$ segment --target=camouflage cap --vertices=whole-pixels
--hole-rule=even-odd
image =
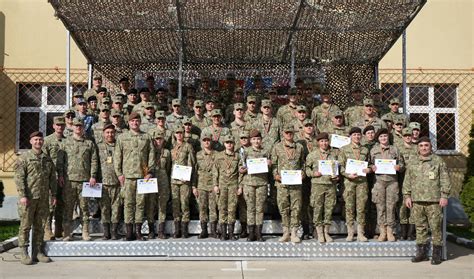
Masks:
[[[408,126],[410,128],[414,129],[421,130],[421,126],[420,123],[416,122],[410,122]]]
[[[153,102],[145,102],[144,105],[145,110],[147,108],[155,108],[155,106]]]
[[[120,96],[116,96],[118,95],[114,96],[113,99],[112,97],[113,103],[118,103],[122,104],[123,102],[122,97]]]
[[[61,116],[55,116],[53,119],[53,123],[56,125],[63,125],[67,124],[65,122],[65,118]]]
[[[407,128],[403,128],[402,133],[403,136],[408,135],[412,135],[412,133],[413,129],[408,127]]]
[[[403,124],[405,123],[405,119],[402,117],[397,116],[396,118],[395,116],[393,123],[396,124]]]
[[[382,120],[386,122],[391,122],[393,121],[390,115],[388,114],[386,114],[382,116],[381,119]]]
[[[314,125],[312,121],[310,119],[306,119],[303,121],[303,125],[305,126],[309,125],[313,126]]]
[[[343,116],[343,112],[340,110],[338,109],[334,111],[333,110],[332,115],[334,117]]]
[[[181,106],[181,102],[180,99],[173,99],[172,102],[173,107],[174,106],[178,105]]]
[[[202,133],[200,138],[201,140],[201,141],[205,139],[212,139],[212,134],[208,133]]]
[[[159,110],[155,112],[155,118],[166,118],[165,112],[163,110]]]
[[[43,133],[39,131],[34,131],[36,132],[32,132],[29,136],[30,139],[34,137],[43,137]]]
[[[361,134],[362,132],[361,128],[357,127],[352,127],[349,132],[349,136],[353,134],[353,133],[357,133]]]
[[[235,140],[233,136],[229,134],[224,136],[223,137],[222,141],[225,142],[235,142]]]
[[[90,95],[87,99],[87,101],[88,103],[93,101],[97,101],[97,97],[93,95],[91,97]]]
[[[297,107],[297,112],[303,111],[306,112],[306,107],[304,105],[300,105],[298,106]]]
[[[247,96],[247,100],[246,98],[247,103],[251,102],[255,102],[257,101],[257,97],[253,95],[251,95]]]
[[[181,123],[184,124],[192,124],[192,122],[190,118],[186,116],[185,116],[181,119]]]
[[[68,114],[72,114],[75,115],[76,113],[77,112],[73,109],[71,108],[67,110],[66,110],[63,115],[65,118]]]
[[[294,132],[294,126],[290,124],[286,124],[283,128],[283,131],[286,132]]]
[[[184,127],[181,125],[179,125],[175,128],[174,133],[184,133]]]
[[[235,103],[234,106],[234,110],[241,109],[243,110],[244,108],[244,104],[242,103]]]
[[[271,100],[267,99],[265,99],[261,101],[261,106],[264,107],[272,107],[272,103]]]
[[[239,135],[240,138],[249,138],[250,132],[247,130],[242,130]]]
[[[73,93],[73,97],[75,97],[82,98],[83,97],[83,93],[81,91],[77,91]]]
[[[83,120],[76,117],[76,118],[73,119],[73,125],[76,126],[83,126]]]
[[[86,104],[87,103],[85,99],[81,97],[75,102],[78,104]]]
[[[374,102],[373,99],[369,98],[365,98],[363,101],[364,106],[374,106]]]
[[[219,109],[213,109],[211,115],[212,116],[222,116],[221,110]]]
[[[323,139],[329,140],[329,134],[325,132],[321,132],[323,133],[319,133],[316,137],[316,140],[319,141]]]
[[[212,97],[207,97],[209,98],[206,98],[205,102],[206,104],[210,102],[214,102],[215,103],[216,102],[216,98]]]
[[[93,80],[102,80],[102,76],[94,76]]]
[[[111,115],[112,117],[116,116],[120,116],[123,114],[119,113],[121,112],[115,109],[112,109],[111,111]]]
[[[395,104],[400,104],[400,102],[399,98],[392,98],[390,101],[390,105]]]
[[[155,129],[153,132],[153,135],[152,135],[154,139],[160,138],[164,138],[165,136],[165,132],[163,130],[159,130]]]
[[[107,130],[108,129],[114,129],[115,131],[115,126],[112,124],[111,123],[104,125],[104,126],[102,130],[103,131]]]
[[[105,97],[102,99],[102,103],[110,103],[111,101],[110,97]]]
[[[104,111],[109,111],[110,113],[110,106],[106,104],[102,104],[99,108],[99,109],[101,112]]]
[[[202,107],[204,105],[202,100],[195,100],[194,103],[194,107]]]

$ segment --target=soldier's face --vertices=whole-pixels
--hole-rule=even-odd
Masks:
[[[202,147],[208,149],[210,149],[211,145],[211,140],[210,138],[206,138],[202,140]]]
[[[194,103],[195,99],[190,97],[189,96],[186,100],[187,105],[188,107],[192,107]]]
[[[162,147],[164,142],[164,138],[155,138],[155,145],[157,148],[161,148]]]
[[[211,111],[215,108],[215,106],[214,102],[207,102],[205,106],[206,106],[206,110],[210,112]]]
[[[219,115],[214,115],[216,116],[212,116],[212,120],[214,125],[219,125],[221,122],[221,116]]]
[[[226,150],[230,151],[234,151],[234,142],[230,141],[227,141],[224,143]]]
[[[380,144],[384,145],[388,145],[389,143],[389,135],[387,134],[381,134],[380,136],[379,134],[378,140]]]
[[[32,147],[32,149],[37,150],[41,150],[42,147],[44,143],[44,141],[43,137],[41,137],[35,136],[37,137],[33,137],[30,139],[30,143]]]
[[[100,115],[102,119],[108,119],[110,115],[110,111],[106,110],[102,110],[104,111],[101,111]]]
[[[418,139],[420,134],[420,131],[417,129],[413,129],[412,132],[412,136],[414,139]]]
[[[155,82],[153,79],[149,79],[151,80],[146,80],[147,87],[150,88],[154,88]]]
[[[155,113],[155,111],[153,107],[148,107],[150,108],[146,108],[145,111],[144,110],[146,116],[148,116],[152,117]]]
[[[165,118],[161,117],[159,119],[158,117],[156,121],[159,126],[164,127],[166,120],[165,122]]]
[[[318,143],[319,147],[323,150],[327,150],[329,146],[329,140],[325,139],[322,139],[318,141]]]
[[[334,125],[339,127],[342,126],[343,122],[343,117],[341,116],[336,116],[334,117],[333,118],[333,123]]]
[[[391,104],[390,107],[392,112],[394,112],[398,113],[399,109],[399,104],[395,103],[393,104]]]
[[[252,101],[248,101],[250,102],[247,102],[247,109],[252,112],[255,112],[256,106],[256,102]]]
[[[62,134],[63,133],[65,129],[65,125],[61,124],[60,125],[56,124],[53,124],[53,128],[55,132],[55,133],[60,134]]]
[[[289,98],[289,102],[292,103],[296,103],[297,101],[297,96],[295,95],[289,95],[288,98]]]
[[[309,135],[313,134],[314,128],[314,126],[309,124],[307,125],[305,125],[304,128],[304,132]]]
[[[130,83],[128,81],[124,81],[120,83],[120,86],[123,91],[128,91],[129,87],[130,87]]]
[[[127,97],[129,102],[134,103],[137,101],[137,95],[135,94],[128,94],[128,95]]]
[[[109,128],[111,129],[105,129],[107,130],[103,131],[103,137],[107,143],[111,143],[115,141],[115,129]]]
[[[82,125],[75,125],[73,129],[74,134],[78,136],[82,136],[83,132],[83,130],[84,130]]]
[[[81,103],[77,105],[77,110],[82,113],[85,113],[87,110],[87,104],[85,103]]]
[[[112,108],[120,111],[121,109],[122,111],[123,107],[122,103],[119,102],[115,102],[112,104]]]
[[[240,138],[240,145],[243,146],[248,146],[249,144],[249,138]]]
[[[203,81],[201,86],[204,91],[205,91],[209,90],[210,84],[209,86],[209,82],[205,81]]]
[[[176,140],[180,142],[182,142],[184,137],[183,133],[181,132],[176,132],[175,135]]]
[[[403,139],[405,143],[410,144],[412,140],[412,136],[410,135],[403,135]]]
[[[243,109],[239,108],[235,109],[234,110],[234,115],[236,118],[241,119],[243,117],[244,113]]]
[[[75,114],[67,114],[65,118],[66,123],[70,125],[73,123],[73,120],[75,116]]]
[[[372,98],[375,102],[380,102],[381,100],[381,94],[374,94],[373,93]]]
[[[96,100],[93,100],[89,102],[89,107],[92,109],[96,109],[98,104]]]
[[[130,129],[130,130],[137,131],[139,130],[139,127],[141,123],[141,120],[139,119],[132,119],[128,121]]]
[[[185,123],[184,125],[184,129],[186,133],[190,133],[191,132],[192,124],[190,123]]]
[[[150,94],[147,92],[142,92],[141,94],[140,92],[140,97],[142,101],[149,101],[150,99]]]
[[[158,99],[163,99],[165,96],[165,92],[160,90],[161,91],[158,91],[156,95]]]
[[[172,108],[174,113],[179,114],[181,113],[181,106],[179,105],[173,105]]]
[[[302,120],[306,119],[307,114],[306,111],[298,111],[297,113],[297,117],[300,121],[304,121]]]
[[[363,97],[363,93],[359,91],[355,91],[357,92],[353,92],[352,95],[353,99],[356,101],[361,101]]]
[[[394,125],[394,129],[398,132],[401,132],[403,128],[403,124],[402,123],[398,123]]]
[[[353,143],[359,144],[361,140],[361,133],[352,133],[352,135],[350,136]]]
[[[195,114],[200,115],[202,115],[202,107],[200,106],[192,108],[194,109]]]
[[[261,108],[261,112],[265,115],[270,115],[272,111],[271,107],[269,106],[262,106]]]
[[[364,106],[364,111],[366,115],[372,115],[374,111],[374,110],[373,106],[369,105],[365,105],[367,106]]]
[[[321,95],[322,102],[327,103],[329,103],[331,100],[331,96],[328,94],[323,94],[325,95]]]
[[[102,86],[102,79],[94,79],[93,82],[93,86],[96,88],[98,88]]]
[[[262,139],[261,137],[252,137],[250,140],[251,145],[256,148],[260,148],[261,147]]]
[[[431,150],[432,148],[431,143],[426,142],[422,142],[418,144],[418,150],[420,155],[425,156],[429,156],[427,155],[431,154]]]
[[[288,141],[292,141],[293,139],[294,133],[291,131],[285,131],[283,134],[284,139]]]
[[[111,117],[111,120],[112,124],[117,125],[120,123],[121,119],[120,115],[115,115]]]
[[[370,130],[365,133],[365,137],[367,141],[373,141],[375,138],[375,132],[374,130]]]

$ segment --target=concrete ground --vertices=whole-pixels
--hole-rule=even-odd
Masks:
[[[447,279],[474,278],[474,251],[448,242],[449,260],[438,266],[433,266],[428,262],[413,264],[408,260],[341,260],[325,261],[278,260],[246,261],[126,261],[122,260],[108,261],[89,261],[85,260],[63,261],[58,261],[47,264],[40,263],[30,266],[24,266],[19,263],[19,248],[0,254],[0,278],[49,278],[53,277],[82,278],[143,278],[153,276],[159,278],[224,278],[228,279],[235,278],[361,278],[395,278],[399,279],[410,278],[443,278]]]

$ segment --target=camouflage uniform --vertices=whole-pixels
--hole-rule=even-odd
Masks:
[[[105,122],[103,119],[100,119],[99,122],[96,123],[92,125],[92,135],[95,143],[98,143],[102,141],[103,131],[103,127],[104,129],[105,125],[110,124],[110,120],[108,118]]]
[[[223,151],[224,147],[222,139],[224,136],[232,134],[228,127],[217,127],[217,128],[212,125],[210,125],[202,130],[202,133],[207,134],[211,134],[212,136],[212,146],[213,150],[218,151]]]
[[[216,194],[213,190],[213,186],[216,185],[214,181],[217,172],[213,170],[216,158],[216,154],[214,150],[208,153],[204,150],[197,152],[196,159],[196,171],[198,179],[197,180],[197,187],[199,195],[198,199],[199,205],[199,218],[201,222],[217,222],[218,217],[217,212],[217,208],[218,198]]]
[[[151,130],[155,128],[156,126],[155,122],[155,118],[147,116],[141,117],[142,121],[140,125],[140,130],[146,133]]]
[[[296,105],[294,106],[290,104],[288,104],[279,108],[276,116],[282,127],[290,123],[294,120],[297,107]]]
[[[216,154],[215,162],[213,170],[214,176],[213,180],[215,185],[219,187],[219,224],[234,224],[236,220],[236,214],[238,197],[237,192],[239,186],[238,182],[239,178],[239,170],[240,156],[238,152],[234,152],[233,154],[227,154],[225,150]]]
[[[266,151],[270,152],[273,147],[275,143],[279,142],[280,138],[281,123],[275,116],[268,120],[265,120],[263,115],[260,115],[252,124],[251,128],[256,129],[261,132],[262,138],[262,146]]]
[[[247,110],[245,113],[244,120],[248,125],[252,125],[253,123],[261,114],[256,112],[251,112]]]
[[[182,123],[182,122],[184,118],[184,115],[176,115],[173,113],[166,117],[166,121],[168,128],[172,131],[178,126],[174,124],[180,123]]]
[[[164,140],[165,140],[164,144],[163,144],[166,149],[168,149],[172,147],[173,137],[172,138],[172,133],[169,129],[165,129],[158,126],[156,126],[152,129],[148,130],[147,134],[148,133],[150,135],[157,134],[155,133],[162,132],[164,135]]]
[[[375,117],[369,118],[368,116],[364,115],[358,119],[356,119],[351,123],[351,127],[358,127],[362,129],[362,130],[366,127],[370,125],[374,126],[376,132],[380,129],[384,128],[388,128],[387,127],[384,121],[383,122],[380,118],[373,116]]]
[[[212,121],[208,118],[203,115],[201,119],[199,120],[195,115],[191,117],[191,122],[193,125],[194,132],[198,135],[200,135],[201,134],[203,129],[212,125]]]
[[[417,151],[417,145],[412,144],[408,147],[404,144],[399,148],[400,154],[403,158],[407,169],[410,164],[411,164],[411,160],[415,160],[418,156]],[[402,197],[399,211],[400,225],[410,224],[414,224],[411,215],[411,209],[407,208]],[[406,172],[401,171],[403,172],[399,172],[399,177],[398,177],[400,192],[403,193],[404,184],[405,176]]]
[[[245,130],[250,130],[251,126],[246,122],[242,123],[244,124],[239,124],[234,120],[230,125],[230,131],[235,141],[235,147],[236,149],[240,147],[240,134]]]
[[[97,146],[98,148],[100,163],[100,181],[103,185],[102,192],[102,197],[100,200],[100,204],[102,212],[101,215],[101,222],[104,224],[111,224],[109,223],[118,224],[119,222],[119,212],[122,201],[120,196],[121,188],[118,178],[115,172],[113,160],[115,148],[115,143],[100,142]]]
[[[337,105],[333,104],[326,104],[324,103],[312,109],[311,118],[315,126],[315,131],[316,129],[320,132],[328,132],[330,126],[331,127],[332,126],[332,122],[333,112],[337,111],[341,111]]]
[[[392,123],[395,123],[395,120],[398,119],[402,119],[403,121],[404,127],[408,127],[409,122],[408,117],[408,116],[402,113],[396,113],[391,111],[387,113],[382,116],[389,118],[387,119],[391,119]]]
[[[355,123],[360,122],[360,119],[364,117],[364,107],[361,103],[360,105],[356,104],[347,108],[344,112],[345,125],[349,127],[354,127],[359,125]]]

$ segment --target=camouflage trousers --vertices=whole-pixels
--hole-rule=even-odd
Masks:
[[[435,245],[440,246],[443,244],[442,231],[442,224],[443,214],[442,209],[438,202],[413,202],[413,206],[412,210],[413,216],[413,220],[416,226],[416,244],[428,244],[428,229],[432,230],[431,231],[432,244]]]
[[[190,222],[190,210],[189,203],[191,190],[191,186],[188,184],[181,184],[171,183],[172,208],[173,215],[174,221]]]
[[[238,212],[239,221],[242,223],[247,223],[247,207],[246,202],[244,196],[244,194],[238,196],[237,206]]]
[[[302,205],[301,216],[301,220],[303,224],[308,224],[312,222],[311,220],[313,217],[312,218],[314,207],[313,209],[313,204],[311,201],[312,194],[312,190],[311,179],[307,177],[303,180],[302,191]]]
[[[377,222],[378,226],[383,226],[381,225],[389,226],[393,228],[396,224],[396,215],[397,204],[399,196],[399,189],[397,181],[388,181],[376,180],[374,187],[372,190],[372,202],[376,203],[377,213]]]
[[[133,178],[126,178],[123,186],[124,190],[123,189],[124,199],[124,222],[127,224],[138,223],[142,223],[144,218],[145,200],[145,194],[137,194],[137,180],[139,179]]]
[[[277,198],[278,206],[282,220],[282,226],[289,228],[296,228],[300,226],[301,219],[300,219],[302,203],[302,185],[284,185],[278,182],[276,183],[277,193]]]
[[[218,219],[218,197],[213,190],[208,190],[198,189],[199,216],[200,222],[216,222]]]
[[[403,201],[401,202],[399,206],[399,212],[400,224],[413,224],[413,220],[411,209],[407,208]]]
[[[343,196],[345,204],[345,210],[346,224],[349,226],[353,226],[355,219],[359,225],[366,225],[366,207],[368,196],[368,187],[366,181],[359,182],[349,181],[347,178],[344,182],[344,191]]]
[[[248,225],[263,225],[264,210],[265,202],[267,195],[267,185],[256,186],[252,186],[244,185],[243,189],[245,201],[247,206],[247,221]]]
[[[235,223],[236,219],[237,204],[238,198],[237,192],[238,186],[236,182],[234,185],[221,185],[219,195],[219,223],[222,224],[226,223],[230,224],[231,223]]]
[[[41,246],[43,242],[44,232],[44,227],[46,223],[48,215],[49,206],[48,205],[48,200],[36,199],[29,199],[29,203],[27,207],[18,203],[18,212],[20,220],[20,224],[18,238],[18,243],[19,247],[25,247],[29,246],[29,233],[33,226],[32,246],[37,247]]]
[[[119,212],[122,201],[120,195],[121,188],[120,185],[103,185],[102,192],[102,196],[99,202],[101,209],[101,221],[103,224],[112,223],[119,223]]]
[[[145,211],[147,218],[148,223],[150,224],[155,222],[155,216],[157,210],[158,212],[158,221],[161,223],[166,221],[166,214],[167,206],[170,196],[170,185],[168,180],[162,180],[158,179],[158,193],[145,194]]]
[[[65,209],[64,218],[64,223],[71,224],[73,220],[73,217],[76,204],[80,204],[79,205],[81,211],[83,224],[89,224],[89,198],[82,197],[82,186],[83,182],[75,181],[65,181],[65,185],[63,190],[64,198]]]
[[[314,209],[313,214],[313,222],[315,226],[328,225],[332,225],[332,215],[336,202],[336,185],[330,184],[312,184],[311,195],[311,204]]]
[[[46,224],[47,225],[51,226],[53,218],[54,218],[55,223],[54,224],[56,228],[62,228],[62,225],[64,213],[63,187],[58,187],[57,193],[56,196],[56,205],[53,205],[50,197],[49,208],[49,213],[47,217]]]

